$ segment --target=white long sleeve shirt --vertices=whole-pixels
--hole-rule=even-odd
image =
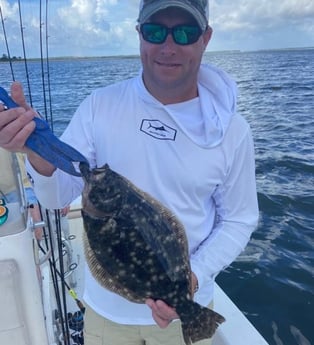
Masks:
[[[188,240],[192,271],[197,275],[199,287],[194,300],[203,305],[208,305],[213,296],[213,282],[216,275],[233,261],[245,247],[258,221],[258,210],[255,179],[254,149],[250,128],[246,121],[236,113],[236,85],[223,71],[207,64],[200,69],[198,85],[199,98],[184,103],[165,106],[148,93],[140,76],[95,91],[81,104],[63,135],[62,140],[70,144],[84,155],[90,163],[91,167],[101,167],[107,162],[111,168],[127,178],[140,188],[157,199],[176,214],[185,227]],[[100,286],[86,266],[86,277],[84,299],[96,312],[115,322],[126,324],[154,324],[150,309],[145,305],[132,303]],[[58,169],[51,178],[40,176],[29,166],[29,170],[35,182],[36,195],[46,208],[61,208],[67,205],[81,193],[83,185],[82,179],[68,175]]]

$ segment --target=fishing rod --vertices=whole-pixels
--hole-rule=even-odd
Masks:
[[[44,108],[45,118],[47,121],[48,117],[47,97],[46,88],[45,72],[44,61],[44,54],[43,49],[44,51],[43,42],[43,28],[45,24],[44,20],[43,19],[43,11],[42,6],[43,8],[42,0],[40,0],[39,5],[39,19],[40,27],[39,25],[40,35],[40,55],[41,71],[42,89],[44,101]],[[47,30],[47,24],[46,26],[46,32]]]
[[[12,79],[14,82],[15,80],[15,78],[13,68],[12,61],[9,48],[7,36],[4,21],[4,17],[3,17],[1,5],[0,6],[0,13],[2,26],[3,30],[4,38],[6,46],[7,54],[7,59],[9,60],[10,68]]]
[[[62,262],[61,268],[62,266],[63,273],[59,273],[58,269],[56,271],[60,278],[64,284],[64,285],[68,290],[69,294],[73,297],[77,305],[83,314],[85,312],[85,308],[83,304],[78,298],[77,294],[74,290],[70,288],[69,284],[66,282],[65,277],[64,269],[63,260],[59,260]],[[61,229],[62,231],[61,223],[60,210],[55,210],[55,215],[57,222],[57,235],[58,243],[60,243],[59,248],[58,246],[59,252],[59,256],[63,254],[62,251],[62,244]]]
[[[64,267],[62,257],[62,241],[61,234],[60,211],[55,210],[55,216],[57,239],[57,244],[60,261],[59,260],[60,267],[60,271],[58,271],[55,264],[55,259],[52,266],[50,266],[59,276],[62,282],[61,287],[62,298],[61,298],[57,282],[57,279],[55,279],[55,286],[56,298],[58,301],[58,305],[60,313],[61,325],[63,337],[66,345],[70,342],[69,334],[70,334],[65,292],[65,288],[68,288],[65,284],[66,282],[64,278]],[[47,77],[48,79],[47,84],[49,85],[48,90],[50,109],[50,123],[51,129],[53,129],[52,112],[51,102],[50,83],[49,65],[48,48],[48,10],[48,1],[45,2],[46,8],[45,22],[43,19],[43,2],[44,1],[40,0],[39,5],[39,19],[40,27],[39,25],[40,35],[40,57],[41,69],[42,89],[44,101],[44,107],[45,119],[48,120],[48,103],[47,96],[44,60],[44,49],[43,28],[45,24],[46,33],[45,37],[46,49],[46,63],[48,76]],[[63,310],[61,305],[61,301],[63,302]],[[48,212],[46,213],[49,218]],[[53,276],[55,274],[52,272]]]
[[[59,330],[62,337],[63,337],[62,342],[65,345],[71,345],[69,324],[74,321],[70,314],[67,313],[66,296],[67,291],[74,300],[75,300],[80,312],[76,312],[75,314],[79,313],[84,314],[85,308],[83,304],[78,298],[77,294],[69,285],[65,279],[64,265],[62,251],[62,242],[60,216],[60,211],[56,211],[55,214],[56,223],[57,245],[59,261],[59,268],[57,268],[57,262],[55,254],[53,250],[51,250],[51,258],[49,257],[49,261],[50,275],[52,279],[53,289],[55,293],[55,297],[58,313],[56,320],[60,326]],[[51,96],[50,87],[50,74],[48,50],[48,0],[45,3],[46,7],[45,20],[43,20],[43,2],[40,0],[39,22],[40,24],[40,51],[41,73],[43,99],[45,110],[46,120],[47,118],[48,109],[47,104],[48,104],[47,89],[48,89],[51,124],[53,125],[52,116]],[[32,105],[32,94],[31,90],[27,56],[26,54],[23,19],[21,1],[18,0],[18,6],[20,26],[25,70],[30,100],[30,104]],[[1,21],[5,39],[8,58],[10,65],[13,82],[15,79],[12,62],[8,42],[8,37],[5,28],[5,20],[3,16],[1,6],[0,7]],[[52,241],[52,232],[49,219],[48,210],[46,210],[49,230],[50,234],[50,248],[54,248]],[[45,42],[44,41],[43,35],[44,21],[46,25]],[[46,45],[46,63],[44,63],[44,45]],[[45,78],[45,66],[47,70],[47,78]],[[46,240],[46,246],[48,251],[49,245]],[[41,246],[41,251],[46,252]],[[61,280],[61,284],[57,283]]]
[[[60,259],[59,261],[60,271],[57,268],[55,252],[54,248],[55,248],[54,242],[53,229],[51,225],[50,218],[49,210],[46,209],[46,217],[49,236],[48,237],[45,231],[45,242],[47,250],[46,252],[39,243],[38,246],[42,252],[46,255],[50,247],[51,254],[51,258],[48,259],[55,297],[57,305],[58,314],[56,318],[60,319],[61,332],[65,345],[69,345],[70,341],[69,334],[70,334],[69,325],[68,315],[66,306],[65,285],[63,259],[62,251],[61,232],[62,231],[60,222],[56,220],[60,215],[60,211],[55,209],[55,221],[56,226],[55,230],[57,235],[56,243],[57,242],[58,255]],[[58,276],[60,277],[61,285],[61,293],[58,281]],[[58,235],[60,232],[60,236]]]
[[[64,261],[63,261],[62,240],[62,233],[60,217],[60,210],[55,210],[56,230],[58,247],[59,263],[61,280],[62,284],[61,288],[62,292],[62,298],[64,314],[65,324],[64,322],[65,329],[65,333],[63,333],[66,337],[67,340],[70,344],[70,340],[69,336],[70,334],[69,325],[68,313],[67,311],[66,296],[65,287],[66,289],[65,280]]]
[[[45,36],[46,54],[46,59],[47,79],[48,94],[49,102],[49,109],[50,121],[49,121],[52,132],[54,131],[54,127],[52,109],[52,103],[51,90],[50,71],[49,49],[49,45],[48,38],[49,40],[48,28],[48,24],[47,26],[48,20],[48,8],[49,8],[48,4],[48,0],[46,0],[45,22],[46,24]]]
[[[28,66],[26,54],[25,44],[24,33],[24,28],[23,24],[22,17],[21,5],[20,0],[18,0],[19,17],[20,25],[21,38],[23,54],[24,66],[25,68],[26,78],[28,89],[29,101],[31,106],[33,106],[31,89],[30,82],[30,80]]]
[[[79,299],[74,289],[70,287],[66,280],[62,278],[62,275],[58,269],[57,269],[55,260],[50,258],[48,260],[51,265],[53,266],[55,271],[63,284],[64,284],[68,291],[69,295],[73,298],[81,312],[84,314],[85,310],[85,306],[84,305]],[[38,246],[41,251],[44,255],[47,255],[47,251],[42,247],[40,243],[39,242]],[[50,238],[52,238],[51,236],[50,234]],[[48,227],[49,229],[49,224]]]
[[[26,54],[25,44],[24,33],[24,28],[22,18],[21,4],[19,0],[18,1],[19,23],[21,38],[23,54],[24,67],[25,71],[28,90],[29,100],[31,106],[33,105],[32,102],[32,96],[30,84],[30,80],[28,66]],[[5,19],[3,16],[2,9],[0,5],[0,13],[2,26],[7,54],[7,58],[10,66],[10,70],[12,78],[12,82],[16,80],[14,72],[12,60],[8,43],[8,39],[5,26]]]

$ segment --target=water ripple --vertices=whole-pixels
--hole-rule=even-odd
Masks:
[[[238,83],[239,93],[238,110],[250,123],[255,141],[257,185],[260,210],[259,225],[244,253],[231,266],[218,276],[218,281],[235,302],[240,307],[271,345],[309,345],[314,338],[313,318],[314,298],[313,294],[314,278],[313,274],[314,260],[314,221],[313,217],[314,199],[314,50],[283,51],[210,53],[204,57],[204,61],[220,66],[230,73]],[[51,82],[51,98],[55,131],[58,136],[62,133],[80,102],[94,89],[139,74],[140,58],[94,58],[96,59],[51,60],[50,66]],[[31,61],[29,67],[34,106],[44,114],[46,110],[44,106],[40,68],[40,61]],[[1,86],[8,88],[11,78],[8,64],[0,64],[0,78]],[[25,83],[24,67],[22,63],[14,63],[16,79]]]

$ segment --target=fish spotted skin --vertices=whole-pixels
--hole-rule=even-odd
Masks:
[[[88,164],[80,163],[80,170],[85,181],[82,199],[82,213],[85,231],[84,236],[84,245],[87,262],[92,273],[99,283],[106,288],[135,303],[145,303],[146,298],[159,299],[175,308],[182,322],[182,330],[186,344],[190,344],[205,338],[211,337],[220,323],[224,321],[223,317],[210,309],[202,307],[192,300],[191,273],[187,241],[184,228],[172,213],[155,199],[135,186],[128,180],[112,170],[107,166],[90,170]]]

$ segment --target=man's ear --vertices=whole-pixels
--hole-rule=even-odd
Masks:
[[[208,26],[203,34],[204,44],[204,50],[205,50],[208,44],[212,37],[213,31],[213,29],[209,26]]]

